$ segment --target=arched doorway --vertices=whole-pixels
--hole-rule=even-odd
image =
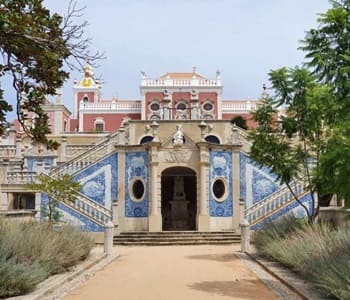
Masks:
[[[196,173],[191,169],[184,167],[172,167],[162,171],[161,184],[161,205],[163,230],[175,231],[178,230],[196,230],[197,201],[197,182]]]

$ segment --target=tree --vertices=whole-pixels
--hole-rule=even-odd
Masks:
[[[67,15],[63,17],[57,14],[51,14],[49,10],[43,6],[42,0],[2,0],[0,6],[0,77],[7,75],[12,78],[12,85],[16,93],[16,110],[18,119],[26,133],[34,139],[53,148],[58,147],[57,143],[48,140],[46,136],[50,131],[48,124],[48,117],[42,108],[47,96],[55,94],[57,88],[61,87],[70,74],[64,67],[65,63],[68,67],[74,67],[76,62],[80,63],[88,58],[91,62],[103,56],[98,53],[90,56],[88,52],[90,39],[84,38],[84,29],[88,23],[75,24],[74,20],[81,17],[82,10],[77,8],[75,2],[70,2]],[[3,97],[2,90],[0,90],[0,134],[4,132],[5,114],[12,110],[12,106]],[[34,124],[28,125],[26,121],[31,114],[35,116]]]
[[[234,124],[241,128],[246,130],[248,129],[247,122],[245,118],[241,116],[236,116],[232,118],[230,122],[233,124]]]
[[[81,185],[79,182],[75,182],[69,174],[66,174],[59,178],[53,178],[43,174],[37,176],[37,183],[29,184],[28,188],[35,190],[40,191],[47,194],[48,198],[46,214],[48,221],[52,224],[58,222],[60,218],[60,214],[58,211],[58,206],[60,202],[64,202],[68,203],[70,202],[74,202],[76,198],[76,193],[81,190]]]
[[[252,142],[252,146],[249,156],[261,166],[268,166],[276,175],[281,184],[285,184],[299,203],[305,210],[310,223],[318,213],[319,206],[316,205],[315,215],[311,215],[307,208],[293,191],[292,185],[295,180],[303,181],[311,193],[312,201],[315,205],[314,193],[318,194],[319,188],[318,172],[320,155],[326,149],[328,129],[326,125],[334,117],[327,109],[332,103],[332,99],[329,86],[319,84],[307,69],[301,68],[288,69],[283,68],[269,72],[269,76],[274,94],[264,99],[262,104],[253,114],[253,118],[258,124],[257,128],[250,131],[249,136]],[[278,119],[278,109],[285,111]]]
[[[327,144],[327,148],[322,154],[320,158],[320,165],[319,169],[321,182],[319,182],[324,192],[336,193],[339,197],[344,197],[348,206],[350,205],[350,188],[349,171],[350,159],[349,155],[350,129],[350,0],[340,0],[336,1],[330,1],[333,7],[321,15],[318,20],[319,24],[318,28],[309,30],[305,38],[302,42],[301,49],[306,52],[307,65],[319,81],[328,84],[334,97],[334,104],[327,109],[334,117],[328,125],[331,129],[330,137]]]

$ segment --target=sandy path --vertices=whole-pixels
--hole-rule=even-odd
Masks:
[[[261,300],[265,299],[272,300],[277,298],[247,267],[243,262],[234,256],[232,246],[216,246],[207,245],[203,246],[172,246],[150,247],[119,247],[115,249],[121,256],[64,298],[66,300],[74,300],[81,299],[88,300],[101,299],[105,300],[114,299],[140,300],[157,299],[165,300],[172,299],[198,299],[202,300],[211,299],[257,299]]]

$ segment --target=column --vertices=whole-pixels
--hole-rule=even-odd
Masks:
[[[15,157],[19,159],[22,158],[22,154],[21,152],[22,146],[22,142],[21,138],[16,138],[16,152]]]
[[[232,202],[233,200],[233,217],[232,224],[234,232],[239,230],[239,225],[242,220],[241,217],[244,216],[244,203],[243,201],[243,206],[241,205],[240,207],[240,167],[239,148],[237,145],[237,150],[233,150],[232,155],[232,173],[233,185],[232,187],[233,191],[232,195],[233,197]]]
[[[199,200],[199,206],[198,227],[198,231],[205,232],[210,232],[210,218],[208,208],[208,203],[209,199],[208,194],[208,178],[209,156],[208,149],[206,144],[202,144],[200,147],[200,179],[199,183],[200,187],[199,194],[200,199]]]
[[[36,210],[35,219],[38,221],[42,220],[41,219],[41,194],[40,192],[36,192],[35,195],[35,212]]]
[[[157,176],[158,162],[151,162],[151,204],[151,215],[155,216],[158,215],[157,198]]]
[[[9,208],[8,198],[8,194],[4,192],[0,192],[0,211],[7,211]]]
[[[159,197],[158,190],[160,189],[157,178],[158,178],[158,147],[159,143],[151,143],[150,152],[151,161],[150,164],[150,180],[151,178],[150,186],[150,197],[151,213],[149,217],[149,232],[158,232],[162,231],[162,217],[159,211],[158,205],[159,201]]]
[[[66,136],[62,136],[61,143],[60,163],[61,162],[65,162],[66,160],[66,154],[67,156],[66,150],[67,142],[67,138]]]
[[[116,233],[121,232],[123,232],[127,230],[127,224],[125,218],[125,189],[127,188],[125,184],[125,149],[119,148],[118,149],[118,186],[117,190],[118,208],[117,212],[118,214],[118,222],[113,224],[118,225],[118,229]]]

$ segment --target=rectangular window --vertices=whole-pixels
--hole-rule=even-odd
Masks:
[[[105,131],[104,130],[104,124],[100,123],[96,123],[98,124],[95,124],[95,127],[96,131],[101,132]]]

